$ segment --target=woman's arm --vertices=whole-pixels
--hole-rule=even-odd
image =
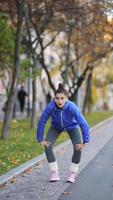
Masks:
[[[83,144],[84,142],[84,144],[89,142],[90,137],[89,132],[89,124],[88,123],[80,111],[76,105],[73,105],[73,114],[75,118],[79,125],[82,132]]]
[[[36,138],[38,142],[42,142],[43,141],[44,131],[45,126],[47,121],[49,118],[51,114],[51,107],[49,103],[43,112],[39,120],[37,128]]]

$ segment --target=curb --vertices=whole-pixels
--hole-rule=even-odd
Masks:
[[[38,163],[44,160],[46,160],[45,152],[44,154],[43,152],[42,154],[32,159],[17,167],[4,174],[0,176],[0,185],[2,185],[6,183],[8,181],[12,179],[19,174],[23,172],[29,168],[32,167]],[[68,140],[54,147],[54,151],[57,152],[61,149],[66,147],[70,142],[70,140]],[[113,119],[113,117],[111,117],[99,123],[90,129],[91,132],[98,128],[99,127]]]

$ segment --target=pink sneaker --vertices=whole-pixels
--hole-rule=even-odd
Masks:
[[[59,173],[55,171],[52,171],[51,173],[50,180],[49,178],[50,182],[55,182],[60,180]]]
[[[75,182],[76,174],[75,172],[70,172],[69,176],[67,181],[71,183],[74,183]]]

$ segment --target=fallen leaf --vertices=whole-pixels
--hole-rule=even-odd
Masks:
[[[71,192],[62,192],[62,194],[67,195],[73,193]]]
[[[10,162],[14,165],[15,165],[19,162],[17,160],[13,160]]]
[[[32,168],[29,168],[25,170],[25,171],[23,172],[28,174],[32,172]]]
[[[2,183],[4,184],[0,184],[0,189],[4,189],[6,185],[6,183]]]
[[[1,159],[0,161],[0,165],[2,165],[3,161]]]
[[[16,178],[14,176],[10,181],[10,183],[15,183],[16,182]]]
[[[0,165],[6,165],[6,163],[4,161],[0,160]]]
[[[11,195],[7,195],[6,198],[9,198],[10,196]]]
[[[24,174],[20,174],[21,177],[26,177],[26,175]]]
[[[47,188],[43,188],[41,189],[42,191],[47,190]]]

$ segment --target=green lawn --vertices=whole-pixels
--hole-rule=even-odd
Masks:
[[[31,130],[30,127],[30,121],[28,120],[20,120],[16,121],[14,120],[12,124],[12,128],[10,132],[10,137],[6,140],[0,140],[0,175],[23,163],[37,156],[43,152],[43,148],[36,142],[36,130]],[[113,112],[95,112],[86,116],[87,119],[91,127],[107,118],[111,116],[113,116]],[[60,143],[69,138],[68,137],[65,133],[62,133],[60,137],[58,139],[56,144]],[[49,124],[49,122],[46,127],[45,133],[47,131]]]

